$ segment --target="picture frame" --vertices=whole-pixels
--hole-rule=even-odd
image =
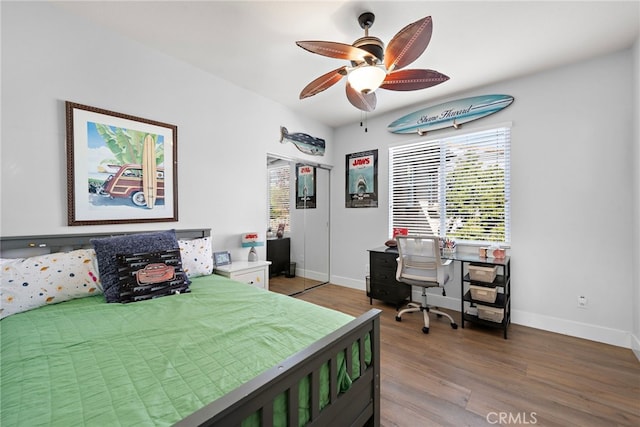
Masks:
[[[226,251],[221,251],[219,252],[214,252],[213,257],[215,266],[217,267],[231,264],[231,257],[230,252]]]
[[[307,164],[297,163],[296,166],[296,209],[312,209],[316,208],[316,167]]]
[[[367,208],[378,207],[378,149],[365,151],[345,155],[346,160],[345,169],[345,208]]]
[[[66,142],[67,166],[68,226],[178,221],[177,146],[177,126],[157,121],[66,101]]]

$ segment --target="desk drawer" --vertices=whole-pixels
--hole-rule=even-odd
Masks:
[[[370,274],[372,281],[383,282],[396,282],[396,269],[386,269],[372,268]]]
[[[375,264],[377,268],[384,269],[391,269],[395,271],[397,267],[397,263],[396,259],[398,255],[394,253],[385,254],[377,253],[371,253],[370,258],[370,262],[372,265]]]

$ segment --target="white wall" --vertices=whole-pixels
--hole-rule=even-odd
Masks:
[[[47,3],[2,2],[2,112],[1,231],[4,236],[179,228],[212,227],[215,250],[229,249],[235,259],[245,259],[248,251],[240,248],[240,233],[253,230],[266,231],[267,218],[266,153],[270,152],[290,157],[319,159],[302,153],[291,144],[280,144],[280,126],[326,139],[328,156],[331,152],[333,130],[301,116],[279,105],[205,73],[200,70],[101,29]],[[79,227],[67,227],[67,199],[64,100],[177,125],[178,151],[179,222]],[[265,259],[265,247],[259,247],[258,252],[261,259]]]
[[[386,132],[387,124],[405,113],[443,100],[431,100],[425,90],[425,103],[369,121],[367,134],[357,123],[334,130],[183,63],[91,25],[47,3],[2,3],[2,96],[0,233],[6,236],[174,228],[213,227],[214,249],[230,249],[234,258],[247,256],[239,246],[240,232],[264,229],[266,222],[266,152],[297,158],[306,157],[291,144],[279,144],[279,125],[326,139],[328,152],[322,160],[310,155],[309,160],[333,165],[331,185],[332,282],[364,289],[368,248],[381,246],[388,236],[387,146],[414,138]],[[505,93],[515,96],[514,104],[502,112],[466,126],[460,131],[511,121],[513,125],[512,167],[513,277],[513,322],[624,346],[639,348],[640,318],[632,306],[640,306],[639,226],[638,70],[638,45],[633,51],[626,51],[556,70],[460,94],[455,98],[488,93]],[[83,227],[67,227],[65,127],[64,106],[66,100],[178,125],[179,223]],[[345,154],[379,148],[380,207],[375,209],[346,209],[344,203]],[[577,295],[589,297],[589,309],[577,310]],[[450,286],[452,301],[460,293]],[[258,252],[264,260],[264,246]]]
[[[511,186],[513,322],[628,347],[631,341],[634,286],[632,273],[634,241],[631,231],[634,227],[632,178],[634,167],[632,152],[634,133],[638,120],[632,88],[637,82],[631,50],[628,50],[574,65],[460,94],[455,98],[500,92],[514,96],[514,104],[501,112],[454,130],[437,131],[423,137],[389,134],[385,127],[398,117],[415,110],[444,100],[431,100],[426,90],[425,103],[369,121],[367,134],[356,124],[337,129],[333,162],[336,166],[332,195],[332,282],[363,288],[369,248],[381,246],[388,237],[388,149],[390,145],[512,122]],[[379,173],[380,207],[376,209],[346,209],[344,203],[344,156],[350,152],[379,149]],[[459,309],[457,285],[450,286],[447,294],[451,297],[443,305]],[[576,308],[579,294],[588,297],[588,309]],[[378,102],[383,105],[385,93],[380,91]]]

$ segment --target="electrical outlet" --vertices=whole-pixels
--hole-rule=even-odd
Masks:
[[[577,304],[578,308],[581,308],[586,309],[588,304],[588,301],[586,297],[584,296],[578,296],[577,302],[579,303]]]

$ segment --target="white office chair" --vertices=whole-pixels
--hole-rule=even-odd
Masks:
[[[403,314],[422,311],[424,319],[423,333],[427,334],[429,330],[429,312],[435,313],[439,317],[443,316],[449,318],[452,329],[457,329],[457,325],[449,314],[427,304],[427,298],[426,287],[443,287],[443,297],[445,293],[444,286],[452,275],[450,271],[451,260],[442,261],[440,255],[439,240],[438,236],[414,235],[407,236],[396,236],[397,246],[399,254],[396,276],[397,281],[414,286],[422,287],[422,304],[408,302],[408,307],[398,312],[395,319],[400,322]]]

